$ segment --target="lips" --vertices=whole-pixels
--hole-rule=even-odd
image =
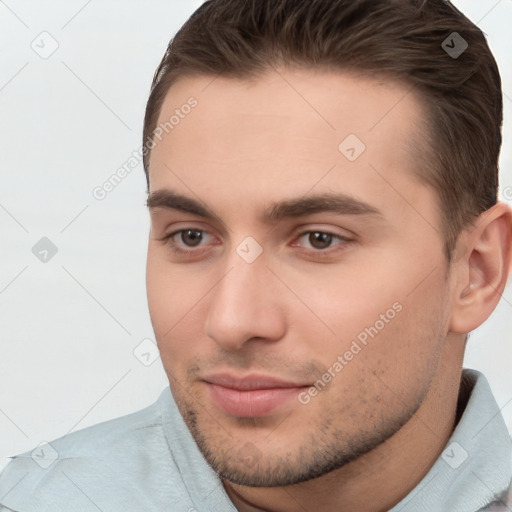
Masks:
[[[237,377],[227,374],[215,374],[203,379],[207,382],[229,388],[243,391],[261,389],[290,388],[309,386],[311,384],[285,381],[274,377],[254,374],[248,375],[241,377]]]
[[[238,377],[228,374],[216,374],[203,378],[209,390],[209,395],[214,405],[227,415],[235,417],[263,417],[271,414],[283,406],[298,394],[302,390],[310,385],[297,382],[285,381],[274,377],[254,374]]]

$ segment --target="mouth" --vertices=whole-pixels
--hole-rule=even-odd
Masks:
[[[254,374],[238,377],[228,374],[214,374],[203,379],[208,388],[210,398],[214,405],[227,415],[240,418],[250,418],[263,417],[271,414],[286,404],[305,388],[310,387],[310,384],[286,381],[274,377]]]

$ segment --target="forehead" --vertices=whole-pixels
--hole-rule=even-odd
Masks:
[[[376,197],[393,194],[389,181],[414,180],[415,156],[409,145],[418,137],[423,116],[421,105],[415,93],[406,85],[398,82],[334,72],[298,69],[277,69],[250,80],[208,76],[183,77],[170,88],[162,106],[157,125],[164,128],[151,153],[150,164],[150,187],[152,191],[168,186],[191,190],[196,194],[211,195],[215,193],[219,200],[233,201],[235,191],[241,198],[245,192],[253,199],[269,195],[301,195],[315,187],[325,190],[339,190],[357,197],[362,188],[371,186]]]
[[[351,75],[345,73],[298,69],[270,71],[254,79],[235,79],[218,76],[198,76],[181,78],[170,88],[163,102],[157,125],[170,127],[167,138],[175,143],[178,158],[181,143],[192,135],[202,154],[187,154],[187,159],[206,157],[226,159],[248,158],[257,153],[260,158],[272,155],[278,149],[281,154],[289,148],[295,158],[311,158],[331,161],[339,156],[338,145],[345,135],[354,134],[369,148],[392,142],[396,150],[405,148],[422,113],[417,97],[407,85],[394,81]],[[192,110],[186,106],[192,96],[198,103]],[[300,145],[301,139],[307,140],[307,146]]]

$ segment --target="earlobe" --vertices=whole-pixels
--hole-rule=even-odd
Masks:
[[[455,263],[456,282],[454,288],[453,304],[450,331],[460,333],[467,333],[477,328],[488,318],[500,300],[512,268],[511,234],[512,220],[512,212],[506,204],[501,202],[481,214],[472,227],[466,229],[461,235],[459,242],[468,247],[465,255]]]

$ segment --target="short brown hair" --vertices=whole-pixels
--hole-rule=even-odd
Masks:
[[[200,6],[172,39],[154,77],[145,114],[143,138],[144,144],[151,139],[166,93],[178,77],[198,75],[217,75],[236,78],[255,78],[277,65],[359,71],[385,76],[410,84],[424,101],[428,128],[423,134],[428,155],[424,151],[419,176],[436,190],[440,201],[446,252],[449,259],[459,233],[471,220],[497,203],[498,181],[498,161],[501,144],[502,104],[501,80],[497,66],[482,31],[448,1],[442,0],[209,0]],[[468,48],[460,55],[450,54],[449,48],[455,46],[454,37]],[[149,151],[144,154],[144,166],[149,189]]]

